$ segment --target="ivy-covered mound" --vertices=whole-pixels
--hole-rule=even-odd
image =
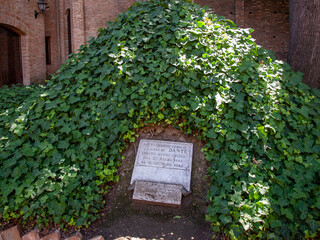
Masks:
[[[56,223],[83,226],[95,220],[98,212],[104,204],[104,196],[110,187],[110,182],[118,181],[117,170],[126,142],[133,142],[138,129],[151,124],[168,124],[183,130],[187,134],[193,134],[206,143],[205,156],[212,166],[207,170],[210,180],[207,218],[215,232],[223,231],[233,238],[292,239],[319,237],[320,195],[319,181],[320,163],[320,104],[318,92],[309,90],[301,81],[301,75],[294,73],[287,64],[277,60],[267,51],[255,44],[248,29],[240,29],[232,22],[202,9],[197,5],[181,1],[154,0],[136,3],[128,11],[123,13],[94,39],[84,46],[65,63],[37,98],[28,98],[17,108],[1,109],[0,122],[0,213],[4,221],[19,218],[46,223],[52,221]]]

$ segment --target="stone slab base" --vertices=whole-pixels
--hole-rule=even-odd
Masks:
[[[134,203],[145,203],[157,205],[161,205],[177,207],[181,206],[182,192],[182,186],[178,185],[170,184],[157,183],[144,181],[136,181],[133,196],[132,198]]]

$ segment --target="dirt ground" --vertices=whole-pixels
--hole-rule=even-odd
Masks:
[[[110,192],[107,201],[108,207],[102,212],[102,216],[100,220],[90,226],[88,230],[81,232],[86,239],[99,235],[103,235],[106,240],[123,239],[130,239],[134,240],[139,239],[176,240],[211,240],[213,234],[210,230],[209,224],[205,222],[205,213],[207,208],[206,201],[206,196],[208,184],[205,178],[207,167],[207,163],[201,150],[203,146],[196,138],[184,135],[183,133],[173,128],[169,127],[164,128],[160,127],[148,127],[140,130],[138,139],[129,147],[125,153],[126,158],[123,162],[119,170],[120,174],[120,179]],[[140,139],[168,140],[172,141],[189,142],[193,143],[193,158],[191,188],[191,194],[187,195],[182,198],[182,206],[179,208],[132,203],[132,191],[128,190],[132,173],[138,146]]]

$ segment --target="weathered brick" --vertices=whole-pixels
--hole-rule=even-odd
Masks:
[[[64,240],[83,240],[83,237],[81,233],[77,232],[76,234]]]
[[[10,228],[3,232],[2,233],[1,235],[3,240],[21,240],[20,232],[17,226]]]
[[[39,231],[38,230],[34,230],[26,234],[22,237],[22,240],[40,240],[39,233],[38,235]]]
[[[60,240],[60,233],[57,229],[56,231],[40,239],[43,240]]]
[[[251,28],[255,30],[252,34],[258,44],[267,49],[269,49],[275,52],[277,57],[283,60],[287,60],[290,33],[289,32],[289,0],[213,0],[195,0],[195,2],[201,5],[206,5],[213,9],[216,13],[234,21],[240,27],[247,28]]]
[[[0,24],[5,24],[9,30],[16,33],[20,36],[21,52],[21,64],[23,80],[24,85],[33,82],[37,82],[44,81],[46,77],[45,46],[44,36],[45,28],[44,20],[42,14],[35,20],[34,14],[34,10],[36,10],[37,4],[33,1],[15,1],[0,0]],[[5,11],[10,11],[10,14],[6,14]],[[28,57],[32,57],[32,59],[28,59]]]
[[[71,36],[72,50],[76,51],[79,46],[86,43],[91,36],[96,37],[98,33],[99,28],[107,27],[107,21],[112,21],[122,12],[126,10],[133,4],[135,0],[65,0],[47,1],[49,9],[45,14],[39,14],[35,20],[34,10],[39,11],[35,1],[0,0],[0,24],[4,24],[20,35],[22,67],[23,83],[26,84],[43,82],[48,74],[54,73],[65,60],[68,56],[68,38],[67,13],[70,9],[71,17]],[[273,50],[280,59],[286,59],[289,42],[289,0],[193,0],[200,5],[207,5],[211,8],[219,15],[221,15],[236,22],[241,27],[256,29],[252,35],[257,41],[257,43],[265,48]],[[46,65],[45,41],[46,36],[50,37],[51,64]]]
[[[245,27],[249,28],[253,28],[255,30],[252,34],[253,38],[255,38],[258,44],[263,46],[264,48],[269,49],[275,52],[277,57],[285,61],[287,58],[289,43],[290,34],[289,33],[289,0],[270,0],[266,1],[258,0],[245,0],[244,3],[244,23]]]

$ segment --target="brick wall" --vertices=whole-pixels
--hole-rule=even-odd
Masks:
[[[58,16],[59,12],[56,10],[58,10],[57,1],[50,1],[48,7],[49,5],[49,7],[48,11],[44,14],[45,22],[45,36],[50,38],[49,54],[51,59],[50,64],[46,65],[46,71],[47,75],[49,75],[57,71],[59,68],[62,62],[60,60],[60,55],[62,54],[59,36],[59,27]]]
[[[256,40],[257,43],[267,49],[273,50],[278,58],[285,60],[287,59],[289,36],[289,20],[288,16],[289,6],[289,0],[194,0],[195,3],[202,5],[206,5],[213,9],[216,13],[234,21],[239,27],[252,28],[255,30],[252,35]],[[85,30],[84,39],[87,39],[91,36],[96,36],[97,30],[98,28],[106,26],[105,22],[114,19],[119,13],[128,9],[133,4],[134,0],[120,0],[116,1],[104,0],[82,0],[86,3],[84,5],[85,16],[84,25]],[[90,16],[95,16],[94,18]]]
[[[34,10],[39,11],[37,4],[38,0],[31,0],[27,1],[13,0],[12,1],[0,0],[0,24],[5,24],[7,25],[20,35],[21,43],[21,54],[23,74],[23,84],[38,83],[43,83],[47,76],[57,71],[68,56],[66,33],[66,9],[71,8],[70,0],[47,0],[49,8],[45,14],[39,14],[35,20]],[[46,53],[45,38],[49,36],[50,42],[50,47],[48,52],[50,55],[50,64],[47,64],[46,59]],[[85,43],[84,37],[82,43]]]
[[[111,0],[73,0],[70,8],[72,17],[72,21],[73,49],[76,51],[81,45],[86,43],[90,37],[96,37],[98,33],[98,29],[107,27],[107,22],[115,19],[121,12],[126,10],[133,4],[134,0],[117,0],[119,1]]]
[[[46,77],[45,50],[44,42],[45,32],[44,20],[43,15],[39,15],[36,20],[34,16],[34,10],[37,9],[37,0],[21,1],[13,0],[15,1],[0,0],[0,24],[4,24],[13,31],[20,35],[22,69],[23,81],[24,84],[37,83],[42,82]]]
[[[245,13],[245,27],[249,27],[255,30],[252,34],[253,38],[255,38],[260,45],[267,49],[273,50],[278,58],[285,60],[287,59],[289,39],[290,38],[289,29],[289,0],[246,0],[244,9]]]
[[[195,0],[194,2],[202,5],[206,5],[213,9],[217,15],[221,15],[235,22],[239,27],[250,28],[255,30],[252,34],[253,38],[255,38],[257,43],[267,49],[274,51],[279,59],[287,60],[289,37],[289,0]]]
[[[37,4],[38,0],[23,1],[17,0],[0,0],[0,24],[5,24],[20,35],[21,47],[21,58],[24,84],[43,82],[48,74],[56,72],[61,64],[67,59],[69,54],[68,41],[68,36],[67,13],[70,9],[71,23],[71,38],[72,50],[76,51],[81,45],[86,43],[90,36],[96,37],[99,28],[107,27],[107,21],[112,21],[122,12],[126,10],[136,1],[134,0],[48,0],[49,11],[45,14],[39,14],[37,19],[34,18],[34,10],[38,10]],[[238,24],[239,27],[252,28],[256,31],[252,35],[257,41],[257,43],[268,49],[275,51],[278,58],[286,60],[288,51],[289,33],[289,20],[288,16],[289,6],[289,0],[193,0],[200,5],[206,5],[213,9],[218,15],[222,15]],[[51,45],[51,64],[46,65],[45,44],[45,36],[49,36]]]
[[[97,32],[99,28],[102,28],[107,27],[107,21],[111,21],[113,20],[118,16],[119,12],[119,3],[118,1],[110,0],[84,0],[85,18],[85,39],[87,40],[90,36],[96,37],[98,32]]]
[[[85,34],[85,20],[84,15],[85,17],[84,6],[84,1],[86,0],[71,0],[72,23],[73,41],[73,49],[75,50],[79,48],[83,43],[84,45],[86,41]]]
[[[120,13],[127,10],[131,5],[132,7],[132,4],[136,1],[134,0],[118,0],[119,6],[118,12]]]
[[[204,6],[204,5],[209,7],[218,15],[220,15],[232,20],[233,21],[235,21],[236,10],[235,7],[235,0],[195,0],[194,2],[202,6]]]
[[[60,36],[59,37],[60,41],[59,43],[61,47],[61,57],[60,55],[61,62],[63,62],[67,59],[69,54],[68,35],[68,13],[70,12],[71,32],[71,48],[72,52],[74,50],[73,41],[74,38],[72,28],[73,30],[73,24],[72,17],[73,15],[71,10],[72,6],[71,0],[56,0],[58,8],[59,15],[58,16],[59,28],[59,32]]]

